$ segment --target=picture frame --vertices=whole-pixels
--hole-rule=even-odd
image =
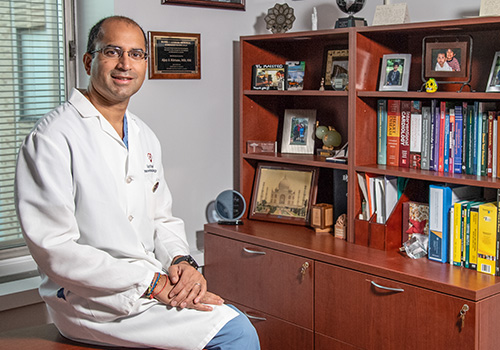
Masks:
[[[408,87],[411,61],[411,54],[387,54],[383,55],[381,68],[380,72],[379,91],[408,91]]]
[[[426,42],[425,47],[425,78],[466,78],[467,74],[468,50],[467,51],[468,42],[465,41],[453,42]],[[453,61],[457,68],[452,67],[451,61],[452,63]],[[455,56],[451,56],[452,61],[450,59],[450,54]]]
[[[314,154],[315,131],[316,115],[316,109],[286,109],[284,114],[283,125],[283,129],[281,149],[281,153]]]
[[[166,5],[181,5],[203,7],[210,7],[222,9],[234,10],[238,10],[245,11],[245,0],[162,0],[161,4]]]
[[[349,49],[336,46],[330,46],[324,48],[324,54],[322,72],[322,80],[324,80],[324,85],[325,90],[345,90],[348,83],[348,67]],[[335,78],[337,75],[337,81]],[[334,79],[332,80],[332,75]]]
[[[255,174],[252,198],[249,213],[249,218],[253,219],[299,225],[308,225],[310,218],[310,210],[312,205],[316,203],[319,170],[317,168],[290,164],[264,163],[258,163]]]
[[[201,79],[201,35],[193,33],[150,32],[148,32],[149,48],[149,79]]]
[[[287,64],[278,64],[262,65],[258,64],[252,66],[252,90],[285,90],[287,73]]]
[[[500,51],[496,51],[494,56],[492,64],[488,81],[486,88],[486,92],[500,92]]]

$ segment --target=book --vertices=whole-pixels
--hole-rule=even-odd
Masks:
[[[412,168],[421,169],[422,145],[423,132],[422,117],[422,105],[421,101],[411,101],[410,126],[410,167]]]
[[[494,121],[496,118],[496,112],[492,111],[488,111],[488,122],[487,145],[487,163],[486,172],[488,177],[492,177],[493,173],[493,150],[494,148],[493,143],[494,125]]]
[[[402,202],[403,219],[402,236],[402,242],[405,242],[412,237],[413,234],[416,233],[428,235],[429,231],[429,204],[420,202],[412,201]]]
[[[478,174],[482,176],[487,176],[487,154],[488,141],[487,137],[488,133],[488,112],[483,112],[481,116],[482,117],[481,122],[481,126],[480,141],[479,139],[480,144],[480,148],[478,158],[478,162],[480,165],[478,170]]]
[[[446,107],[446,103],[445,103],[441,105],[443,106],[444,104],[445,108],[445,125],[444,123],[445,129],[444,134],[443,155],[443,172],[447,173],[449,172],[450,158],[450,143],[451,145],[450,138],[450,110]]]
[[[422,140],[421,165],[421,169],[426,170],[430,169],[429,161],[430,153],[430,148],[431,136],[430,138],[431,130],[431,110],[429,106],[422,106]]]
[[[467,102],[463,102],[462,105],[462,124],[463,122],[462,129],[462,155],[461,159],[462,161],[462,171],[461,173],[465,174],[466,172],[466,166],[465,162],[466,156],[466,146],[465,144],[468,131],[466,127],[468,115],[468,106]]]
[[[429,236],[428,259],[444,263],[448,262],[449,256],[448,250],[449,246],[449,211],[452,205],[459,200],[479,196],[481,189],[477,187],[461,186],[452,187],[445,185],[435,185],[433,184],[429,186]]]
[[[450,108],[449,113],[449,153],[448,168],[448,172],[453,174],[454,170],[454,165],[455,143],[455,113],[454,109]]]
[[[400,104],[400,112],[401,116],[400,121],[401,122],[400,129],[400,135],[399,158],[399,167],[410,167],[410,129],[411,107],[411,101],[402,100]]]
[[[462,244],[463,239],[465,230],[464,220],[465,206],[470,201],[466,200],[461,200],[454,203],[453,208],[453,220],[452,222],[450,213],[450,226],[453,221],[453,240],[450,243],[450,249],[453,253],[449,262],[455,266],[462,266],[463,264],[462,255],[463,251]]]
[[[476,208],[474,211],[477,212],[477,207],[482,202],[473,201],[469,201],[465,207],[465,215],[464,213],[465,221],[465,228],[463,240],[462,245],[463,243],[463,266],[466,268],[470,268],[470,248],[471,234],[474,234],[475,231],[477,231],[477,215],[471,215],[474,207]]]
[[[455,119],[455,132],[454,155],[453,168],[453,172],[458,174],[462,173],[462,145],[463,127],[463,123],[462,106],[458,105],[454,109]]]
[[[399,166],[399,155],[400,133],[401,118],[400,109],[400,100],[388,100],[387,105],[387,165]]]
[[[467,109],[466,131],[467,131],[465,142],[465,159],[466,169],[465,173],[473,176],[473,157],[474,149],[473,145],[474,141],[474,119],[475,121],[474,112],[474,107],[470,105]]]
[[[286,61],[287,69],[286,89],[291,91],[296,90],[303,90],[303,84],[305,72],[305,61]]]
[[[497,251],[497,246],[498,234],[497,230],[498,222],[498,208],[497,203],[492,202],[490,203],[486,203],[479,206],[478,242],[477,271],[493,275],[495,275],[498,258]]]
[[[387,165],[387,100],[383,99],[379,99],[377,105],[377,127],[378,125],[377,132],[377,163],[383,165]]]
[[[437,106],[437,100],[431,100],[431,135],[429,155],[430,156],[429,165],[429,170],[438,171],[438,164],[439,146],[438,148],[439,140],[439,109]]]
[[[470,207],[469,220],[470,224],[469,229],[469,234],[468,257],[468,268],[475,270],[477,269],[478,255],[478,235],[479,213],[479,208],[481,204],[484,204],[484,202],[478,202]]]
[[[498,124],[497,117],[495,117],[493,121],[493,148],[492,155],[493,159],[492,168],[492,178],[496,178],[498,174],[497,170],[498,166]]]
[[[436,106],[437,113],[439,113],[439,137],[437,142],[438,154],[438,163],[437,172],[444,172],[444,158],[445,154],[444,152],[445,148],[446,122],[446,102],[441,102],[439,109]]]

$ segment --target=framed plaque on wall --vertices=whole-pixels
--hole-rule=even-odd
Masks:
[[[200,48],[200,34],[180,33],[154,32],[149,32],[149,48],[150,52],[149,69],[149,79],[201,79]]]

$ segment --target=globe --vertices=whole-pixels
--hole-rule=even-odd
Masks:
[[[337,5],[341,10],[342,11],[347,14],[352,15],[362,10],[365,4],[365,0],[336,0]]]
[[[326,132],[329,130],[328,127],[324,126],[318,126],[316,127],[316,131],[315,133],[317,138],[322,140]]]
[[[324,134],[323,141],[324,145],[328,147],[337,147],[341,144],[342,138],[339,132],[334,129],[330,130],[329,130]]]

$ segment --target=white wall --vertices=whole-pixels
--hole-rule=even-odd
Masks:
[[[246,11],[241,11],[185,6],[161,5],[161,0],[115,0],[114,5],[115,14],[128,16],[136,20],[147,31],[201,33],[201,80],[146,80],[142,89],[132,100],[130,109],[144,119],[156,132],[163,146],[167,180],[174,198],[174,214],[185,219],[189,243],[194,250],[196,246],[196,232],[204,229],[206,205],[221,191],[233,187],[233,121],[236,116],[233,110],[233,100],[238,97],[233,93],[234,47],[240,35],[266,34],[264,18],[269,8],[273,7],[276,1],[262,0],[247,0]],[[407,0],[411,21],[416,22],[459,18],[479,15],[480,0]],[[316,6],[318,13],[318,29],[333,28],[336,18],[345,16],[336,6],[334,0],[287,1],[295,11],[296,20],[292,31],[310,30],[312,7]],[[367,0],[365,8],[356,16],[365,17],[370,25],[377,5],[383,4],[384,0]],[[111,0],[97,0],[106,12]],[[80,29],[86,34],[89,28],[83,28],[89,21],[82,21]],[[88,1],[93,10],[97,9],[96,1]],[[87,1],[79,0],[80,5],[87,7]],[[387,3],[405,2],[393,0]]]

